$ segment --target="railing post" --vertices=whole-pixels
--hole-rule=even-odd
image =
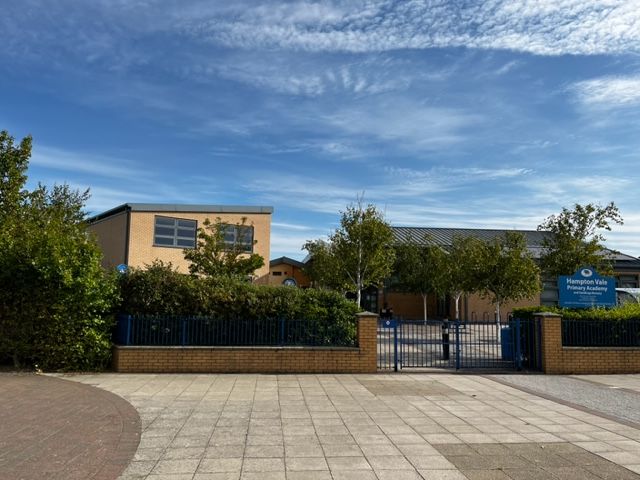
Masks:
[[[398,370],[398,340],[397,323],[396,323],[393,328],[394,342],[394,371],[397,372]]]
[[[522,370],[521,340],[521,328],[520,319],[516,318],[514,321],[514,326],[513,339],[514,343],[515,363],[516,368],[518,371]]]
[[[181,336],[181,345],[184,346],[187,344],[187,319],[183,317],[182,321]]]
[[[129,346],[131,344],[131,340],[132,320],[132,316],[127,314],[126,338],[125,341],[125,345]]]
[[[284,317],[281,317],[280,320],[280,330],[279,341],[279,345],[284,345],[285,331],[285,321]]]
[[[459,370],[461,367],[461,354],[460,349],[461,351],[460,332],[460,321],[456,319],[455,326],[455,333],[456,355],[456,370]]]

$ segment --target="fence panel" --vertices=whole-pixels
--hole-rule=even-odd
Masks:
[[[118,315],[114,338],[115,342],[120,345],[157,346],[322,346],[357,347],[355,318],[353,325],[342,325],[326,324],[307,319],[295,319],[273,318],[250,319],[227,317],[214,317],[154,316],[142,315],[134,316]]]
[[[640,319],[624,320],[615,321],[613,320],[599,320],[583,319],[579,320],[567,319],[562,319],[562,345],[566,347],[640,347]]]

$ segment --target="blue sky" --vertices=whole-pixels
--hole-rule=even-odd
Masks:
[[[640,256],[640,0],[405,1],[293,1],[289,2],[146,0],[39,1],[3,2],[0,20],[0,127],[18,138],[30,133],[35,139],[29,182],[66,183],[93,192],[88,208],[93,214],[126,202],[154,202],[273,205],[272,256],[304,257],[301,244],[334,230],[341,210],[360,195],[383,210],[393,225],[534,229],[546,217],[576,203],[615,201],[626,222],[607,235],[609,247]]]

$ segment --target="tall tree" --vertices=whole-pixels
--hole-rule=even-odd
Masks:
[[[515,232],[507,232],[504,237],[498,236],[491,241],[483,242],[478,259],[478,268],[474,273],[474,280],[480,292],[489,297],[496,308],[496,322],[500,325],[500,305],[508,301],[516,301],[524,298],[528,298],[540,292],[540,270],[536,263],[527,249],[526,240],[523,234]]]
[[[89,192],[76,192],[64,184],[48,188],[41,185],[31,192],[25,188],[28,163],[31,153],[31,139],[27,136],[17,148],[7,132],[0,132],[0,298],[0,360],[11,357],[17,366],[38,364],[47,369],[94,369],[104,367],[110,357],[111,310],[117,297],[115,280],[106,275],[100,266],[101,254],[93,237],[87,232],[83,209]]]
[[[427,299],[429,294],[433,294],[439,297],[448,293],[448,260],[446,252],[432,241],[429,237],[425,237],[421,242],[412,238],[402,244],[395,247],[396,257],[393,279],[393,288],[403,292],[421,295],[423,302],[423,320],[427,322]]]
[[[610,274],[612,270],[612,253],[603,246],[605,240],[601,230],[611,231],[611,224],[623,225],[623,220],[616,205],[612,202],[605,206],[590,204],[585,205],[575,204],[572,210],[563,207],[561,214],[549,216],[543,223],[538,226],[538,231],[547,231],[551,234],[543,240],[543,252],[540,261],[544,274],[553,277],[561,275],[570,275],[583,266],[592,266],[602,274]]]
[[[484,245],[481,241],[474,237],[466,236],[453,236],[452,243],[447,249],[446,278],[446,291],[454,298],[455,310],[455,319],[460,320],[460,300],[463,295],[473,293],[478,291],[478,285],[475,281],[478,277],[483,260],[483,251]]]
[[[394,252],[392,248],[393,234],[391,228],[374,205],[363,206],[361,198],[356,203],[348,206],[341,216],[340,226],[328,237],[328,248],[322,250],[323,256],[313,259],[313,263],[328,261],[330,267],[335,269],[335,284],[343,284],[356,293],[356,303],[361,306],[362,289],[374,285],[378,285],[391,274],[394,258]],[[303,247],[311,253],[319,247],[317,241],[309,241]],[[326,268],[316,265],[316,271],[327,272]]]
[[[32,138],[27,136],[16,146],[13,139],[7,131],[0,131],[0,228],[4,230],[8,227],[8,223],[16,220],[29,193],[24,189],[27,179],[27,171],[29,159],[31,154]]]
[[[224,223],[219,217],[213,223],[207,218],[203,223],[203,227],[198,229],[198,240],[195,248],[184,250],[185,259],[190,260],[189,272],[194,275],[237,277],[247,278],[252,276],[256,270],[264,266],[264,258],[258,254],[252,252],[253,247],[257,242],[253,238],[251,225],[247,225],[247,218],[243,217],[239,223],[233,224]]]
[[[349,281],[346,275],[342,273],[342,268],[340,260],[333,250],[334,246],[326,240],[319,239],[312,241],[307,241],[303,247],[308,253],[309,260],[305,263],[304,272],[311,280],[314,287],[324,289],[336,290],[344,294],[349,290]]]

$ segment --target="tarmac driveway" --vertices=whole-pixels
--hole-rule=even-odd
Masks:
[[[640,478],[640,431],[636,425],[621,423],[504,385],[480,376],[439,374],[357,375],[165,375],[104,374],[68,377],[119,394],[133,404],[141,417],[143,433],[136,455],[121,479],[216,480],[259,479],[320,480],[377,479],[618,479]]]

